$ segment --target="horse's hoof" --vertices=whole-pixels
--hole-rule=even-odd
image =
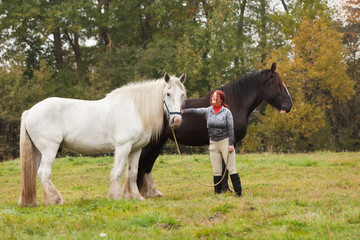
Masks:
[[[162,193],[155,188],[154,189],[146,190],[144,194],[142,195],[146,198],[159,198],[165,196]]]
[[[121,194],[116,194],[118,195],[111,194],[109,193],[107,197],[109,199],[118,200],[122,199],[122,198]]]
[[[18,203],[19,207],[38,207],[39,205],[38,201],[33,202],[35,203],[26,204],[21,202]]]
[[[140,200],[142,201],[146,199],[139,194],[129,193],[125,193],[124,195],[123,193],[123,198],[128,199],[133,199]]]
[[[134,194],[127,197],[128,198],[129,198],[137,200],[143,201],[146,199],[139,194]]]
[[[165,195],[160,192],[161,191],[156,190],[153,196],[155,198],[159,198],[164,196]]]
[[[64,204],[64,200],[61,198],[57,198],[55,199],[50,200],[52,201],[46,202],[45,201],[45,205],[48,206],[56,204],[58,205],[62,205]]]

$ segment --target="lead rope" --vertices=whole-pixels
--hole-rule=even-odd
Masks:
[[[227,155],[227,158],[225,164],[225,169],[224,174],[223,174],[221,179],[218,183],[211,185],[204,184],[198,181],[193,175],[190,171],[186,164],[185,163],[181,153],[179,147],[174,131],[174,130],[171,126],[171,129],[174,139],[177,149],[177,150],[179,154],[183,164],[187,170],[188,172],[195,181],[202,186],[207,187],[214,187],[220,184],[223,180],[226,174],[226,169],[228,161],[229,156],[229,152]]]

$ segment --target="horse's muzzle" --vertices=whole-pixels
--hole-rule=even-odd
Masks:
[[[176,128],[180,126],[182,121],[182,117],[180,116],[175,116],[175,117],[171,119],[171,123],[170,126],[174,128]]]

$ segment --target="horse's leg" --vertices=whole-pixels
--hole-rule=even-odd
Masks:
[[[139,162],[139,166],[138,173],[137,182],[140,193],[146,198],[162,197],[164,195],[156,189],[154,181],[152,174],[152,169],[155,162],[157,158],[161,152],[167,140],[167,136],[159,140],[159,142],[154,143],[150,142],[147,146],[143,148],[141,154]]]
[[[34,148],[35,150],[34,165],[35,176],[36,175],[37,175],[39,167],[40,167],[41,159],[42,156],[40,151],[36,148]],[[38,206],[38,202],[36,202],[37,204]]]
[[[60,194],[57,190],[53,184],[51,180],[51,175],[53,164],[54,163],[57,151],[47,150],[49,151],[42,151],[41,154],[41,161],[39,165],[37,173],[39,177],[41,183],[43,187],[44,193],[45,204],[48,205],[55,204],[63,204],[64,202]]]
[[[139,160],[141,152],[141,148],[140,150],[135,151],[130,154],[128,160],[128,165],[127,174],[124,185],[123,186],[123,197],[126,198],[131,198],[135,199],[144,200],[145,199],[141,196],[136,182],[138,171]]]
[[[35,173],[36,175],[40,166],[41,160],[41,158],[42,156],[40,151],[37,149],[36,149],[35,153],[35,157],[34,161],[35,159],[34,166]]]
[[[115,148],[114,161],[114,166],[111,172],[110,187],[108,195],[108,198],[111,198],[117,200],[121,199],[122,196],[121,191],[121,178],[124,172],[126,163],[131,150],[131,144],[125,144],[125,145],[120,147],[120,146]]]
[[[158,190],[157,190],[155,185],[153,176],[152,171],[148,173],[146,173],[145,172],[144,177],[143,181],[146,191],[144,197],[149,198],[154,198],[161,197],[164,195]]]

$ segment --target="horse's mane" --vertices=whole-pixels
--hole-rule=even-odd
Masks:
[[[107,95],[104,99],[121,99],[121,102],[118,104],[128,104],[129,101],[133,101],[138,113],[142,120],[143,125],[145,130],[151,130],[152,134],[151,135],[157,139],[160,135],[163,125],[164,118],[163,117],[164,110],[163,109],[164,89],[166,83],[163,78],[156,80],[150,80],[142,82],[128,84],[120,88],[114,90]],[[175,81],[171,79],[170,81]]]
[[[219,87],[216,89],[212,90],[205,95],[203,99],[210,101],[210,99],[212,92],[218,89],[224,92],[226,96],[227,101],[225,102],[233,102],[237,104],[238,104],[238,102],[242,101],[243,97],[246,96],[250,89],[253,89],[254,87],[258,88],[262,88],[264,81],[267,80],[268,73],[272,70],[268,69],[267,69],[259,72],[254,72],[246,74],[239,78],[223,86]]]

